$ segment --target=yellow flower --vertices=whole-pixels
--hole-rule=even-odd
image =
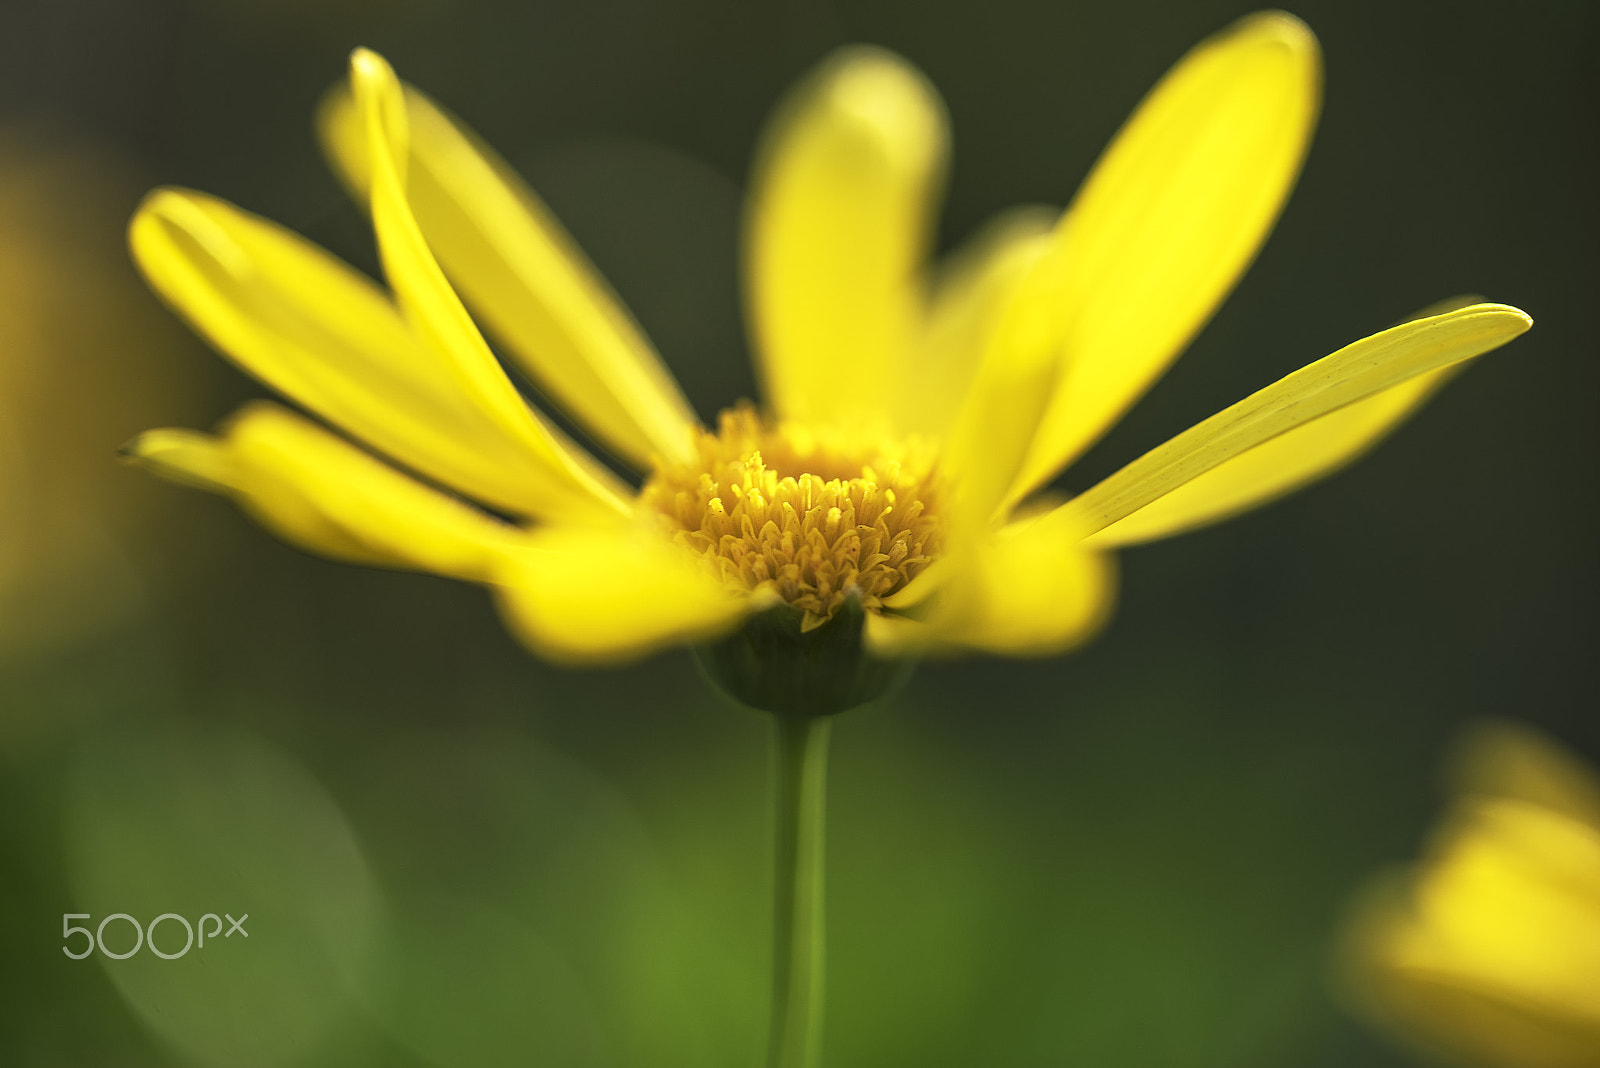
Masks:
[[[1528,732],[1501,725],[1479,731],[1462,751],[1453,811],[1437,835],[1425,859],[1415,870],[1377,884],[1358,907],[1346,949],[1346,981],[1361,1007],[1386,1025],[1453,1063],[1500,1068],[1597,1068],[1600,1064],[1600,782],[1572,757]]]
[[[166,429],[140,436],[129,453],[161,474],[226,494],[279,535],[318,553],[362,563],[430,571],[492,586],[511,626],[536,652],[567,661],[618,660],[670,643],[715,638],[785,602],[797,637],[842,614],[868,651],[887,657],[976,649],[1016,655],[1057,652],[1083,639],[1106,614],[1114,592],[1107,550],[1209,523],[1277,496],[1350,460],[1413,410],[1451,368],[1520,334],[1531,322],[1517,309],[1484,303],[1418,319],[1358,342],[1256,393],[1062,504],[1036,494],[1142,394],[1202,325],[1254,255],[1296,176],[1317,109],[1320,75],[1315,38],[1293,17],[1272,12],[1248,18],[1189,53],[1140,106],[1059,221],[1029,210],[1004,216],[934,272],[927,265],[946,152],[945,114],[932,87],[901,58],[874,48],[849,48],[830,59],[784,102],[760,149],[747,211],[747,297],[767,407],[736,406],[705,431],[636,325],[535,195],[479,140],[365,49],[353,54],[349,90],[332,95],[320,116],[325,145],[346,182],[370,209],[389,292],[292,234],[203,193],[157,190],[132,220],[132,251],[152,286],[224,354],[349,437],[270,404],[250,404],[216,436]],[[531,408],[486,343],[478,322],[587,436],[640,480],[620,478]]]
[[[0,677],[16,678],[15,669],[54,648],[67,647],[128,618],[142,600],[140,573],[127,550],[149,531],[149,501],[115,479],[105,453],[160,412],[188,406],[194,397],[193,376],[175,372],[175,327],[118,261],[116,226],[125,207],[132,167],[108,146],[55,129],[8,121],[0,124]],[[54,717],[37,702],[0,699],[0,735]]]

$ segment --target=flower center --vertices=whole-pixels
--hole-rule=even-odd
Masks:
[[[926,443],[855,439],[847,432],[821,431],[789,424],[767,427],[747,404],[722,412],[717,433],[700,435],[696,462],[661,466],[643,487],[642,501],[663,518],[674,539],[707,561],[723,581],[742,590],[769,590],[805,613],[801,629],[808,632],[831,618],[850,596],[859,596],[863,608],[874,609],[918,574],[939,554],[940,534],[933,455]]]

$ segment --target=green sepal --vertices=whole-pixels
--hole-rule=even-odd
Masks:
[[[905,683],[914,668],[913,660],[883,660],[870,654],[863,645],[865,611],[856,597],[849,598],[829,622],[802,634],[803,612],[785,603],[749,617],[742,629],[718,641],[695,646],[693,652],[703,674],[717,688],[746,706],[786,716],[814,717],[836,714],[880,698]]]

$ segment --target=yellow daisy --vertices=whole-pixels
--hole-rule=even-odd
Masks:
[[[1029,210],[1005,215],[935,269],[928,264],[947,147],[946,117],[933,87],[901,58],[876,48],[848,48],[829,59],[784,101],[761,146],[748,199],[746,297],[766,405],[734,407],[704,429],[641,331],[538,198],[473,134],[365,49],[353,54],[349,87],[330,96],[319,122],[331,159],[372,215],[388,291],[292,233],[201,192],[156,190],[131,224],[132,253],[154,289],[225,355],[334,429],[270,403],[250,404],[214,435],[164,428],[139,437],[128,452],[159,474],[229,495],[262,524],[305,549],[353,562],[433,572],[491,586],[511,627],[536,653],[567,662],[614,661],[673,643],[717,640],[727,670],[799,649],[794,671],[811,671],[812,644],[864,647],[875,661],[967,649],[1018,655],[1051,654],[1081,641],[1106,615],[1114,594],[1109,549],[1206,525],[1280,495],[1349,461],[1409,414],[1456,365],[1508,341],[1531,325],[1522,311],[1492,303],[1450,308],[1363,339],[1251,395],[1063,503],[1039,492],[1148,388],[1225,297],[1272,225],[1300,166],[1318,106],[1320,71],[1316,40],[1296,18],[1269,12],[1248,18],[1189,52],[1142,103],[1059,219]],[[598,447],[637,478],[623,478],[550,423],[515,386],[478,326]]]
[[[1420,866],[1376,885],[1358,907],[1346,946],[1345,979],[1359,1005],[1380,1022],[1450,1063],[1499,1068],[1600,1068],[1600,780],[1572,756],[1530,732],[1504,725],[1479,730],[1458,759],[1455,806]]]

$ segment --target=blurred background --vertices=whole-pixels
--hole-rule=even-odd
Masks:
[[[745,2],[737,0],[0,0],[0,1063],[23,1065],[721,1066],[755,1063],[767,1001],[768,722],[710,696],[684,651],[601,673],[546,667],[512,643],[480,589],[330,564],[287,548],[216,500],[117,466],[116,446],[149,426],[209,427],[258,389],[196,340],[148,294],[127,261],[122,230],[139,197],[156,183],[198,187],[289,225],[371,271],[371,235],[318,156],[310,113],[355,44],[370,46],[472,125],[527,175],[632,307],[705,418],[754,389],[736,298],[740,192],[761,120],[783,89],[837,44],[874,41],[911,57],[946,95],[955,131],[944,246],[1017,202],[1063,203],[1141,94],[1190,46],[1252,8],[1230,0]],[[1461,376],[1372,456],[1321,485],[1237,521],[1125,554],[1118,615],[1098,642],[1067,659],[926,664],[899,697],[836,724],[831,798],[828,1068],[1096,1065],[1106,1068],[1386,1068],[1414,1062],[1344,1013],[1328,982],[1330,947],[1351,893],[1373,872],[1415,855],[1439,806],[1437,767],[1461,726],[1486,716],[1521,719],[1600,761],[1594,694],[1597,346],[1581,320],[1595,300],[1599,10],[1585,0],[1466,2],[1307,0],[1292,7],[1322,38],[1328,75],[1324,116],[1299,188],[1257,264],[1174,370],[1060,485],[1081,489],[1177,431],[1305,363],[1452,293],[1475,292],[1528,309],[1538,326]],[[250,914],[245,929],[176,960],[63,956],[60,916]],[[120,953],[134,938],[120,919],[103,936]],[[159,944],[175,952],[182,924],[165,921]]]

